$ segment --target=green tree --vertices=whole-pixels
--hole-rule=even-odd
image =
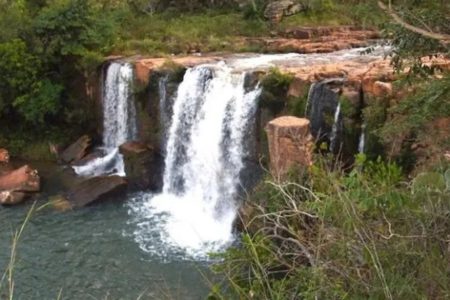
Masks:
[[[9,42],[0,44],[0,115],[11,117],[18,116],[23,117],[26,122],[33,124],[43,124],[46,117],[57,114],[60,107],[60,97],[63,87],[53,83],[47,79],[43,79],[41,75],[42,66],[39,58],[30,53],[23,41],[16,39]]]
[[[115,23],[109,11],[102,11],[98,5],[94,5],[88,0],[54,0],[41,10],[34,21],[33,28],[37,38],[37,42],[38,50],[47,61],[49,63],[55,67],[63,63],[74,63],[84,68],[92,65],[92,61],[99,60],[109,49],[114,41],[115,27]]]
[[[402,71],[407,66],[411,67],[411,73],[420,74],[426,76],[435,71],[424,65],[422,58],[428,56],[432,56],[443,53],[450,54],[450,2],[441,0],[428,0],[420,1],[400,0],[398,1],[378,1],[379,6],[390,18],[392,22],[385,27],[387,36],[391,38],[394,49],[392,58],[392,62],[394,66],[398,71]]]

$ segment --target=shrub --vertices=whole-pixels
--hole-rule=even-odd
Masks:
[[[348,174],[330,170],[322,163],[313,166],[306,181],[298,177],[292,177],[287,181],[276,183],[269,179],[259,187],[260,192],[247,203],[253,213],[243,221],[246,227],[241,236],[239,244],[220,256],[223,260],[215,265],[214,269],[228,279],[225,290],[215,285],[211,295],[211,299],[233,297],[243,299],[410,299],[424,298],[443,299],[450,297],[450,283],[448,279],[448,234],[450,226],[448,219],[450,212],[449,191],[444,184],[435,184],[436,177],[440,183],[445,181],[444,172],[432,173],[432,180],[419,179],[412,185],[406,183],[399,167],[379,161],[368,161],[361,155],[354,170]]]

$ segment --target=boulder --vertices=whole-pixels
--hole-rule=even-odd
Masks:
[[[125,168],[126,177],[130,188],[135,189],[144,189],[159,190],[162,188],[163,166],[163,159],[159,152],[153,148],[145,144],[137,142],[128,142],[120,146],[119,150],[123,157]]]
[[[6,149],[1,149],[0,147],[0,163],[8,163],[10,158],[9,153]]]
[[[27,195],[26,193],[22,192],[7,191],[3,191],[1,192],[0,193],[0,204],[6,206],[19,204],[23,202],[26,199]]]
[[[95,202],[101,201],[108,197],[122,193],[126,190],[127,182],[125,179],[119,176],[103,176],[101,177],[96,177],[88,179],[84,181],[72,188],[63,196],[54,202],[54,206],[62,210],[66,210],[72,208],[78,208],[83,207]]]
[[[25,166],[7,173],[0,176],[0,191],[25,192],[36,192],[40,191],[40,178],[38,174],[37,170],[30,168],[27,164]]]
[[[285,116],[272,120],[266,127],[268,138],[271,171],[274,176],[279,179],[294,167],[308,167],[312,165],[313,141],[310,131],[310,121],[306,119],[289,116]]]
[[[90,137],[86,135],[85,135],[81,137],[74,143],[60,153],[60,160],[64,163],[70,164],[76,162],[80,160],[87,155],[88,150],[91,146],[92,141]]]
[[[272,24],[276,24],[280,22],[284,16],[290,16],[298,13],[306,9],[302,4],[296,1],[292,0],[282,0],[280,1],[273,1],[268,4],[265,9],[264,14],[265,18],[267,18]]]

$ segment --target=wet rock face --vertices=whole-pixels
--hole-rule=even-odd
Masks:
[[[271,171],[275,178],[281,178],[294,167],[307,167],[311,165],[313,161],[312,158],[313,146],[312,137],[310,133],[310,120],[288,116],[273,119],[266,127],[268,138]]]
[[[125,167],[125,171],[127,175],[127,180],[131,189],[144,190],[151,189],[149,190],[158,191],[162,189],[163,181],[162,183],[163,173],[163,159],[159,152],[152,148],[142,143],[136,142],[129,142],[120,146],[120,152],[123,156]]]
[[[76,186],[71,189],[63,198],[65,199],[60,202],[66,202],[67,206],[66,207],[74,208],[78,208],[86,206],[92,203],[100,201],[105,199],[106,197],[118,195],[126,191],[127,182],[125,179],[119,176],[110,176],[106,177],[97,177],[91,178],[82,182]]]
[[[314,83],[310,89],[306,113],[311,122],[311,131],[320,150],[327,150],[340,157],[345,164],[352,164],[354,156],[358,151],[363,123],[363,118],[362,113],[364,98],[360,83],[352,82],[339,78],[329,79]]]
[[[343,83],[343,79],[331,79],[313,84],[310,91],[307,108],[307,114],[311,123],[311,132],[318,142],[329,141],[331,138],[332,129],[335,119],[335,114],[339,104],[339,97],[340,97],[338,88],[332,86],[335,85],[339,85]]]
[[[159,150],[164,148],[164,144],[166,137],[166,130],[170,125],[172,113],[172,109],[178,87],[182,81],[186,68],[176,65],[169,68],[164,68],[150,71],[149,76],[149,82],[147,88],[137,95],[138,101],[136,106],[137,110],[139,140],[144,143],[150,144]]]

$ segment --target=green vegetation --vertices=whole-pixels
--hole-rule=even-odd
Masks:
[[[367,161],[360,156],[354,170],[347,174],[331,169],[324,164],[317,164],[305,175],[293,174],[285,181],[278,183],[269,179],[260,185],[247,205],[248,217],[242,221],[245,225],[240,245],[219,256],[224,259],[215,266],[215,270],[226,277],[225,290],[219,285],[213,289],[211,299],[227,299],[231,298],[248,299],[445,299],[450,297],[448,234],[450,230],[448,219],[450,212],[450,185],[448,164],[437,172],[423,173],[410,182],[406,182],[401,169],[397,165],[375,161]]]
[[[308,9],[300,15],[285,19],[280,25],[274,27],[264,20],[263,13],[267,0],[249,1],[240,6],[235,1],[214,1],[200,0],[196,1],[136,0],[55,0],[41,1],[21,0],[17,1],[3,0],[0,5],[0,119],[2,146],[10,148],[13,155],[23,155],[26,148],[18,145],[45,144],[49,142],[67,143],[72,136],[95,131],[92,103],[87,100],[84,84],[95,72],[105,56],[117,54],[122,55],[150,55],[154,56],[198,52],[231,51],[260,51],[261,44],[251,39],[269,36],[274,31],[287,29],[291,26],[305,26],[319,24],[358,24],[360,17],[348,12],[344,16],[346,1],[304,1]],[[367,4],[354,2],[354,7],[361,8]],[[55,135],[64,139],[52,140]]]
[[[86,100],[85,84],[107,55],[140,55],[163,56],[201,52],[230,51],[260,51],[260,45],[251,40],[267,37],[297,26],[351,25],[382,28],[393,44],[392,64],[398,72],[408,71],[409,75],[396,90],[408,90],[406,99],[368,99],[362,115],[366,124],[366,157],[358,156],[352,170],[344,171],[333,163],[320,160],[306,172],[295,171],[283,182],[274,182],[270,177],[258,186],[246,204],[250,216],[243,220],[244,226],[239,245],[222,254],[215,270],[228,280],[212,289],[211,298],[276,299],[450,299],[449,260],[450,172],[448,160],[443,160],[443,150],[450,147],[447,122],[450,117],[450,74],[425,64],[423,56],[449,55],[450,5],[447,0],[399,1],[380,1],[386,5],[380,9],[378,0],[303,0],[304,12],[284,19],[280,24],[269,24],[263,17],[266,0],[249,0],[240,8],[234,1],[200,0],[191,1],[147,0],[0,0],[0,146],[8,148],[13,154],[32,159],[49,159],[48,142],[65,144],[79,134],[94,131],[92,103]],[[294,77],[274,69],[262,79],[261,107],[276,115],[285,112],[304,117],[308,88],[303,96],[289,99],[285,96]],[[356,142],[359,133],[348,122],[360,113],[345,97],[341,102],[347,134]],[[13,240],[11,263],[0,284],[9,280],[9,295],[13,297],[13,268],[17,241],[23,229],[22,227]],[[164,67],[171,70],[172,90],[181,79],[185,69],[168,60]],[[157,118],[140,111],[147,118],[149,135],[158,135]],[[135,86],[142,105],[145,88],[158,89],[154,81],[149,87]],[[426,148],[426,162],[418,161],[416,149]],[[328,117],[331,126],[335,118],[331,113]]]
[[[450,5],[445,1],[406,1],[395,1],[395,5],[389,8],[386,1],[386,15],[391,21],[383,25],[386,35],[392,38],[395,48],[391,62],[399,73],[409,67],[409,75],[401,84],[395,96],[377,99],[367,99],[363,114],[366,125],[366,149],[370,159],[359,154],[351,171],[344,171],[332,161],[328,162],[326,158],[318,158],[314,166],[305,172],[294,172],[279,183],[268,177],[248,198],[243,216],[240,243],[219,256],[222,260],[214,267],[215,271],[225,276],[226,280],[212,288],[210,299],[446,299],[450,297],[449,243],[450,187],[450,162],[442,156],[449,146],[448,123],[450,116],[449,74],[426,65],[422,57],[427,55],[448,54],[450,41],[445,35],[450,33],[449,27]],[[302,114],[302,97],[290,104],[290,111]],[[355,114],[344,98],[343,115]],[[421,156],[425,161],[417,161],[417,149],[423,152]],[[369,7],[375,8],[376,2],[367,1]],[[403,93],[405,99],[392,99]]]
[[[286,74],[275,68],[272,68],[268,74],[264,76],[261,80],[261,86],[263,90],[260,99],[260,106],[263,108],[267,108],[274,115],[278,114],[285,108],[287,100],[285,95],[286,95],[290,84],[294,77],[290,74]]]

